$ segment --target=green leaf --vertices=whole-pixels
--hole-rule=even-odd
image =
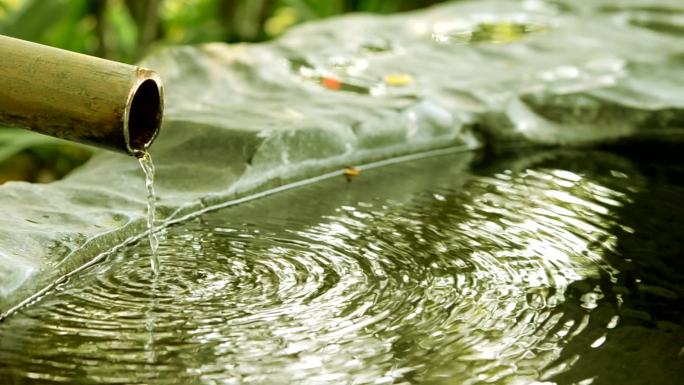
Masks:
[[[65,143],[63,142],[65,141],[48,136],[24,130],[12,128],[0,128],[0,162],[3,162],[15,155],[25,150],[35,146]]]

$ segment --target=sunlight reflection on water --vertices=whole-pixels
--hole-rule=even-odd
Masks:
[[[647,179],[627,163],[605,154],[586,152],[550,161],[513,163],[468,174],[460,166],[469,155],[438,158],[363,173],[352,182],[331,180],[207,215],[165,230],[160,236],[159,256],[164,268],[156,278],[149,274],[145,242],[112,257],[0,325],[0,379],[19,382],[31,379],[68,383],[77,378],[90,383],[306,383],[523,384],[590,383],[596,372],[582,370],[584,354],[611,348],[612,334],[640,324],[631,311],[625,320],[620,314],[631,293],[620,284],[624,266],[615,266],[622,227],[635,224],[621,215],[643,189]],[[578,371],[581,382],[567,382],[561,376]],[[606,170],[582,166],[585,155]],[[611,363],[611,356],[599,356],[606,363]]]

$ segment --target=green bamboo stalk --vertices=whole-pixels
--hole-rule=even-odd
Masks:
[[[7,37],[0,35],[0,123],[27,129],[48,135],[139,156],[152,144],[160,128],[163,110],[163,90],[159,76],[153,71],[139,67],[111,61]]]

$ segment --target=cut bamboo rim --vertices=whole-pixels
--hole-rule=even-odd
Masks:
[[[8,37],[0,36],[0,120],[2,124],[18,127],[81,143],[89,144],[140,157],[150,146],[158,134],[162,120],[164,100],[161,78],[153,71],[139,67],[76,53]]]

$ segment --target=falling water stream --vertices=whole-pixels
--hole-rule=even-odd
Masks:
[[[156,275],[158,274],[160,268],[158,254],[159,241],[156,233],[155,222],[155,213],[156,195],[154,187],[154,178],[155,170],[152,158],[149,152],[145,152],[142,156],[138,158],[141,167],[145,175],[145,184],[147,191],[147,222],[148,238],[150,249],[150,257],[149,259],[152,272]]]
[[[153,277],[143,257],[157,252],[142,242],[114,254],[0,324],[0,383],[213,384],[611,384],[675,384],[684,375],[683,268],[680,250],[684,247],[682,166],[674,155],[666,160],[639,159],[598,151],[558,151],[486,162],[471,168],[473,153],[454,155],[364,171],[348,183],[342,176],[209,214],[159,231],[158,256],[165,268]],[[151,177],[148,160],[141,162]]]

